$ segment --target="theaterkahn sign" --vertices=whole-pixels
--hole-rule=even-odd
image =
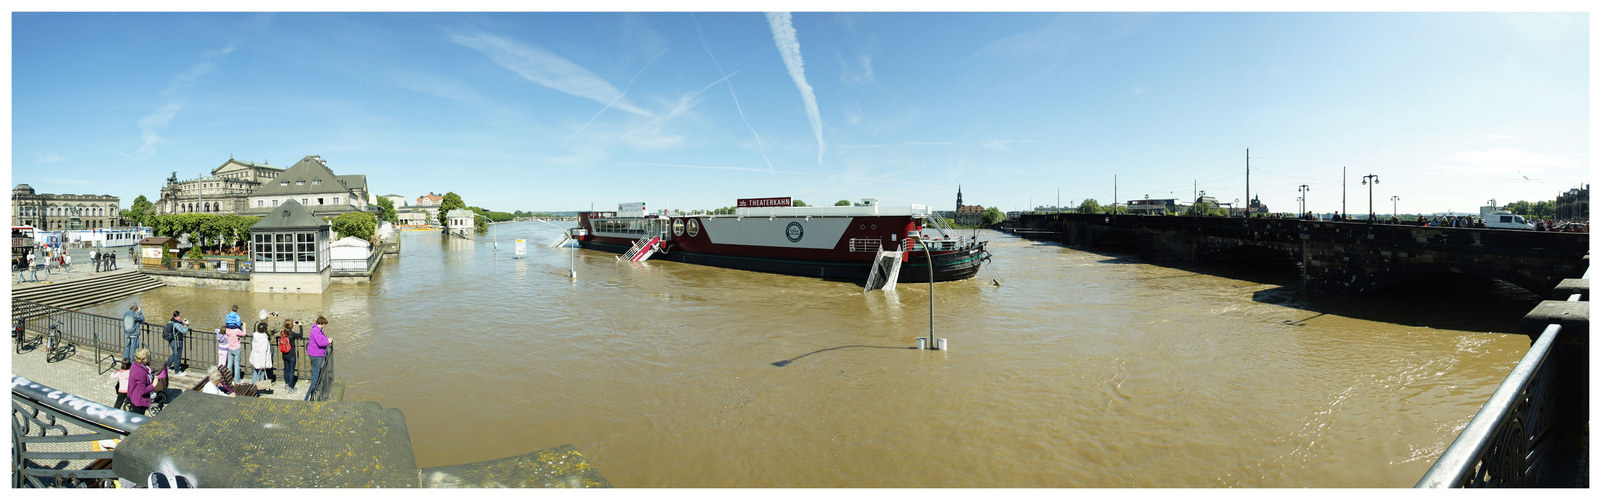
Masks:
[[[778,198],[737,199],[737,208],[743,208],[780,207],[788,207],[792,206],[792,199],[789,197],[782,197]]]

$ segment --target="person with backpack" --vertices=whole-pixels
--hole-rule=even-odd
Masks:
[[[281,365],[286,387],[286,394],[291,394],[295,392],[295,370],[297,357],[294,348],[295,342],[301,338],[298,332],[292,329],[292,321],[285,319],[282,328],[277,337],[277,350],[281,355],[282,361]]]
[[[168,342],[171,349],[166,365],[171,372],[176,375],[182,375],[186,372],[180,368],[184,341],[189,331],[189,325],[188,320],[181,317],[180,312],[175,310],[171,318],[164,327],[162,335],[163,339]]]
[[[124,358],[133,359],[133,354],[139,347],[139,324],[145,321],[145,317],[137,304],[133,304],[123,317],[123,329],[126,339],[125,354]]]

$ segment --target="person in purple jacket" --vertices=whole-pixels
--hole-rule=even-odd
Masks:
[[[139,348],[134,353],[133,364],[129,371],[129,380],[127,396],[135,414],[145,415],[151,404],[151,396],[156,390],[148,364],[150,353],[147,348]],[[158,378],[166,376],[166,370],[164,366],[162,371],[155,376]]]
[[[311,360],[312,366],[310,382],[305,399],[309,401],[318,387],[325,360],[326,350],[332,342],[326,334],[324,330],[329,321],[323,316],[318,316],[313,327],[311,328],[306,347],[307,353]]]

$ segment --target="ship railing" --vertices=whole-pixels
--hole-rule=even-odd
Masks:
[[[1560,449],[1569,444],[1559,442],[1561,433],[1571,436],[1587,433],[1588,415],[1576,419],[1563,413],[1583,412],[1583,402],[1576,408],[1561,408],[1575,404],[1561,399],[1577,399],[1571,394],[1560,394],[1563,386],[1572,383],[1558,380],[1572,375],[1587,376],[1587,369],[1575,366],[1581,362],[1587,367],[1587,331],[1564,332],[1562,323],[1551,323],[1546,326],[1500,386],[1417,484],[1415,488],[1587,486],[1588,473],[1561,472],[1565,468],[1572,468],[1573,451]],[[1565,302],[1581,302],[1585,294],[1573,293]],[[1566,418],[1569,423],[1565,428],[1557,420]],[[1585,485],[1570,484],[1575,479],[1585,481]],[[1561,354],[1564,348],[1579,354]]]
[[[904,207],[888,207],[873,205],[869,206],[830,206],[808,207],[775,207],[735,208],[735,216],[740,217],[819,217],[872,216],[926,216],[934,214],[928,207],[921,205],[915,205]]]
[[[877,238],[852,238],[849,243],[849,248],[851,252],[876,252],[882,249],[882,241]]]
[[[943,237],[949,238],[950,236],[946,231],[951,225],[942,217],[937,213],[931,213],[927,219],[931,222],[927,225],[932,227]]]

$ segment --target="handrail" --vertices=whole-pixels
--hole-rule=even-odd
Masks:
[[[113,451],[56,451],[30,450],[29,445],[35,443],[57,448],[62,444],[123,438],[147,422],[149,417],[105,406],[13,374],[12,379],[13,444],[12,457],[12,487],[88,487],[116,477],[114,472],[106,465],[112,457]],[[82,466],[72,467],[71,461],[89,461]]]
[[[1531,347],[1481,409],[1414,487],[1417,488],[1478,487],[1526,487],[1539,479],[1538,474],[1552,447],[1553,407],[1552,380],[1555,376],[1550,362],[1553,348],[1562,332],[1562,325],[1553,323],[1546,326]],[[1565,300],[1577,303],[1583,295],[1574,293]]]

